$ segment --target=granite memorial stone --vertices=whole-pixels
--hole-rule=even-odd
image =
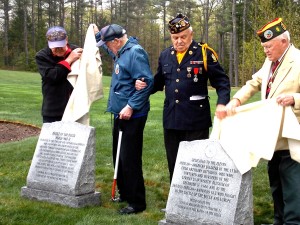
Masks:
[[[178,154],[169,194],[167,204],[165,218],[158,223],[161,225],[165,224],[214,225],[253,225],[253,208],[251,170],[243,175],[238,171],[233,162],[225,152],[218,141],[207,139],[180,143]]]
[[[100,205],[100,193],[95,191],[95,128],[75,122],[61,122],[44,123],[41,131],[29,171],[27,178],[27,186],[21,188],[21,196],[36,200],[47,201],[77,208],[89,205]]]

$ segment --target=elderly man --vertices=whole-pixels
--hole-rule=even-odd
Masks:
[[[176,17],[169,21],[169,29],[171,37],[172,46],[162,51],[159,58],[158,67],[154,80],[154,87],[152,93],[165,90],[165,97],[163,115],[164,139],[170,178],[171,183],[178,151],[180,141],[191,141],[209,138],[209,128],[212,124],[211,119],[211,113],[208,92],[208,80],[210,81],[210,85],[215,88],[218,95],[216,111],[216,115],[220,118],[226,117],[225,105],[230,101],[230,83],[228,77],[219,63],[215,51],[206,44],[200,43],[193,40],[193,30],[187,17],[179,13]],[[144,84],[137,82],[137,88],[143,87]]]
[[[150,67],[147,53],[138,43],[137,39],[132,37],[128,37],[125,29],[119,25],[115,24],[111,24],[103,28],[95,35],[98,40],[97,46],[102,46],[113,57],[114,63],[107,111],[111,112],[114,116],[113,141],[113,160],[116,165],[116,157],[119,129],[123,132],[120,152],[117,184],[120,196],[119,201],[126,201],[129,205],[119,210],[119,214],[129,214],[141,212],[146,209],[145,189],[142,168],[143,133],[148,113],[150,109],[150,105],[149,98],[151,90],[153,86],[153,79]],[[147,87],[139,91],[135,89],[135,81],[142,78],[146,81]]]
[[[226,106],[228,115],[235,114],[235,108],[246,102],[252,96],[257,92],[261,90],[261,98],[266,99],[275,98],[278,104],[285,106],[291,106],[299,121],[300,118],[300,66],[300,51],[293,46],[290,42],[290,35],[285,26],[281,18],[277,18],[270,22],[257,31],[261,44],[266,55],[265,61],[261,69],[253,75],[252,80],[247,81],[245,85],[235,94],[229,104]],[[283,225],[300,224],[300,194],[299,190],[300,186],[300,164],[292,159],[289,152],[287,140],[279,136],[276,146],[274,154],[272,158],[268,163],[268,171],[270,186],[274,203],[274,225]]]
[[[73,88],[67,79],[68,74],[71,70],[71,64],[81,57],[83,49],[74,45],[68,44],[68,38],[66,30],[62,27],[58,26],[50,27],[45,35],[48,42],[48,46],[36,53],[36,61],[42,80],[42,91],[43,97],[42,110],[43,122],[53,122],[61,120]]]

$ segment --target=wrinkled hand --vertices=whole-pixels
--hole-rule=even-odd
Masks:
[[[135,85],[136,90],[138,91],[143,89],[148,86],[147,85],[147,84],[148,83],[144,82],[144,78],[143,78],[136,80]]]
[[[83,50],[82,48],[77,48],[73,50],[66,59],[65,61],[67,61],[70,65],[74,62],[81,57]]]
[[[232,99],[226,106],[226,112],[227,116],[233,116],[236,112],[236,107],[240,106],[241,104],[239,100],[237,99]]]
[[[295,103],[294,97],[291,95],[282,94],[278,96],[277,95],[276,102],[279,104],[283,106],[293,106]]]
[[[127,105],[127,106],[124,107],[119,114],[119,119],[128,120],[130,119],[133,113],[133,109],[131,107]]]
[[[215,117],[216,115],[218,119],[224,119],[226,116],[226,109],[225,105],[219,104],[218,104],[216,108],[215,115]]]

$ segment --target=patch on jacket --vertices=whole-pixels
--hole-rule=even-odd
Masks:
[[[120,72],[119,68],[119,64],[116,64],[115,70],[115,74],[119,74],[119,70]]]

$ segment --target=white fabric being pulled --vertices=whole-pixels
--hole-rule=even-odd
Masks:
[[[229,116],[222,120],[214,118],[214,123],[210,138],[219,140],[223,148],[234,162],[241,174],[243,174],[251,169],[251,167],[256,167],[261,158],[268,160],[272,158],[279,137],[287,138],[288,142],[288,147],[291,153],[291,157],[300,163],[300,126],[296,117],[291,108],[292,107],[283,107],[276,103],[275,99],[269,99],[247,104],[236,108],[237,113],[233,116]]]
[[[284,122],[283,126],[282,135],[283,137],[288,138],[288,144],[291,156],[291,158],[299,162],[300,162],[300,126],[296,117],[295,116],[294,112],[292,111],[291,107],[286,107],[285,110]]]
[[[85,41],[82,54],[80,59],[74,62],[71,67],[71,72],[69,73],[67,78],[74,88],[67,105],[63,116],[62,121],[69,121],[78,122],[85,125],[89,125],[89,112],[91,104],[95,101],[103,97],[102,70],[102,63],[98,47],[96,47],[96,42],[93,28],[93,24],[90,24],[86,34]]]

